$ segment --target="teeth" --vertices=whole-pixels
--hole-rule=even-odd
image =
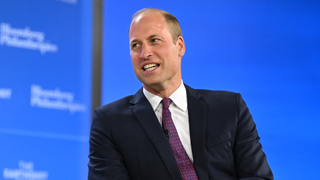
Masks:
[[[150,71],[156,68],[158,66],[155,64],[148,64],[144,66],[145,71]]]
[[[146,71],[150,71],[156,68],[157,67],[152,67],[150,68],[144,70]]]

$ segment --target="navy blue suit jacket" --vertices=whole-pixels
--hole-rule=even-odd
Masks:
[[[88,180],[175,180],[182,180],[180,172],[176,161],[166,136],[150,104],[144,95],[141,88],[135,95],[129,96],[109,104],[100,107],[96,109],[92,123],[90,137],[90,161],[88,165],[89,171]],[[238,179],[249,180],[273,179],[273,175],[267,162],[266,157],[262,150],[255,124],[244,101],[239,94],[230,92],[220,91],[198,90],[193,89],[186,85],[192,150],[195,170],[200,180],[231,180]]]

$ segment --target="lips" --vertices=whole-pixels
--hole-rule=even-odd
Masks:
[[[146,71],[151,71],[158,67],[160,65],[158,64],[148,64],[146,65],[142,68]]]

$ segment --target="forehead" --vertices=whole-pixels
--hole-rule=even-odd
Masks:
[[[161,13],[157,12],[143,12],[133,19],[129,30],[129,40],[131,41],[132,38],[137,38],[141,36],[146,36],[152,34],[165,33],[163,32],[168,31],[167,23],[166,23],[165,19]]]

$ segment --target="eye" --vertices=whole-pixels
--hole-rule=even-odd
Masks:
[[[160,40],[161,39],[154,38],[150,40],[152,41],[150,42],[154,43]]]
[[[134,43],[131,45],[131,49],[132,49],[136,48],[139,44],[138,43]]]

